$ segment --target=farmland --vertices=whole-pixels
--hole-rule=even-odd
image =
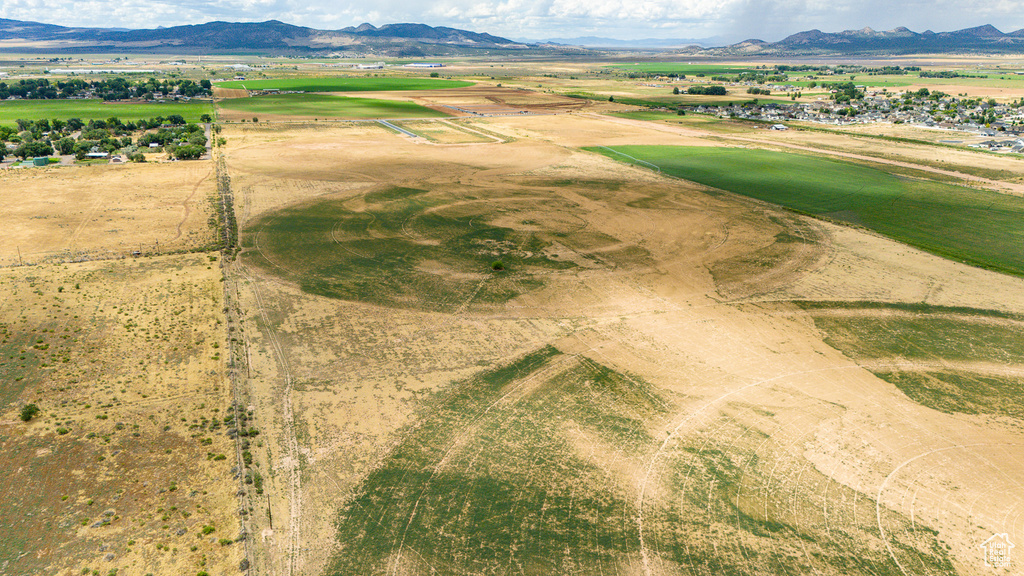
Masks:
[[[116,117],[124,121],[181,115],[187,122],[199,122],[201,115],[213,113],[213,105],[209,102],[196,101],[188,102],[134,103],[106,102],[96,99],[85,100],[25,100],[0,102],[0,124],[13,125],[17,119],[33,120],[78,118],[84,121],[99,120]]]
[[[678,98],[602,62],[446,61],[453,84],[385,69],[380,76],[322,79],[320,63],[282,58],[283,80],[261,66],[244,85],[307,92],[217,100],[210,160],[2,170],[0,246],[0,453],[12,471],[0,479],[0,573],[16,575],[163,576],[237,574],[286,576],[600,574],[619,576],[987,574],[980,546],[994,534],[1024,532],[1024,408],[1022,201],[1024,170],[1016,158],[940,145],[899,124],[884,134],[840,128],[773,130],[741,118],[641,109],[627,102]],[[738,73],[751,64],[700,61],[687,74]]]
[[[123,166],[86,166],[73,170],[55,168],[12,172],[4,175],[4,183],[8,190],[31,190],[31,195],[5,194],[0,199],[6,225],[0,233],[0,263],[5,265],[119,257],[138,251],[146,254],[200,249],[213,244],[217,238],[209,223],[216,194],[215,179],[212,166],[205,162],[176,165],[149,164],[125,170]]]
[[[1024,311],[1017,279],[938,258],[857,229],[811,219],[567,146],[626,148],[622,141],[710,143],[733,131],[700,133],[701,121],[682,124],[686,135],[585,115],[461,120],[459,124],[505,138],[472,146],[473,165],[466,165],[465,147],[422,143],[366,125],[244,126],[226,128],[228,162],[239,197],[244,252],[235,285],[243,307],[260,311],[255,326],[247,328],[256,377],[250,383],[258,412],[277,414],[269,435],[285,463],[299,456],[268,483],[275,527],[290,517],[308,552],[280,538],[267,546],[259,562],[270,569],[292,562],[305,574],[504,574],[520,570],[550,573],[772,573],[897,574],[907,565],[932,573],[958,572],[985,531],[942,516],[943,498],[969,501],[988,489],[986,477],[1017,473],[1024,463],[1004,447],[986,464],[983,448],[969,447],[988,433],[1013,443],[1014,427],[988,426],[977,417],[1016,418],[1013,372],[1020,363],[1013,311]],[[811,157],[808,171],[835,163],[834,179],[866,178],[887,193],[907,182],[876,170]],[[891,320],[881,300],[914,303],[928,297],[942,305]],[[934,453],[972,464],[937,472]],[[906,489],[919,492],[913,511],[898,499]],[[942,435],[963,438],[950,453]],[[863,310],[843,306],[845,298],[866,302]],[[344,165],[327,167],[336,153],[348,158]],[[867,423],[876,416],[885,422],[884,432]]]
[[[224,341],[219,329],[223,298],[215,262],[203,254],[37,267],[4,269],[0,274],[2,340],[0,374],[4,384],[0,398],[0,454],[12,467],[0,480],[5,496],[0,505],[0,563],[7,574],[80,574],[85,568],[174,575],[203,564],[218,571],[236,567],[243,554],[234,541],[239,531],[239,519],[231,512],[235,489],[230,470],[234,461],[218,455],[234,453],[234,442],[225,433],[232,421],[231,397],[218,352]],[[27,424],[17,419],[18,407],[28,399],[42,412]],[[204,525],[215,529],[203,534]],[[218,544],[225,537],[231,545]]]
[[[595,150],[617,159],[652,165],[667,174],[748,196],[819,216],[866,227],[898,240],[947,257],[1024,276],[1024,229],[1021,225],[1024,203],[1017,197],[930,182],[902,179],[876,169],[794,154],[734,148],[679,148],[630,146]],[[949,230],[958,230],[954,237]]]
[[[375,91],[430,90],[471,86],[471,82],[445,79],[414,77],[322,77],[318,78],[290,78],[274,79],[238,80],[218,83],[217,87],[231,89],[263,90],[272,89],[287,91],[316,92],[352,92]]]
[[[222,100],[218,104],[222,111],[221,116],[226,120],[237,120],[254,114],[261,115],[266,119],[268,115],[285,117],[335,119],[410,118],[420,118],[443,117],[448,114],[406,101],[360,98],[327,94],[284,94]]]

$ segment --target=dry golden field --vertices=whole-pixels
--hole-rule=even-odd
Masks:
[[[232,468],[237,465],[235,443],[225,432],[234,427],[231,391],[225,375],[226,332],[222,321],[223,292],[218,257],[199,254],[65,264],[46,264],[0,269],[0,304],[2,399],[0,418],[0,456],[6,464],[0,479],[0,573],[80,575],[86,569],[130,575],[195,573],[201,569],[221,573],[237,570],[245,544],[237,541],[240,529]],[[19,408],[26,403],[35,403],[42,412],[27,424],[18,419]],[[203,534],[204,525],[215,529]]]
[[[75,574],[170,575],[237,571],[245,553],[236,493],[243,482],[234,475],[240,462],[234,437],[238,419],[227,371],[227,336],[220,257],[215,253],[167,254],[209,249],[218,235],[210,220],[217,197],[213,162],[201,161],[119,166],[85,166],[3,171],[0,176],[5,227],[0,237],[0,456],[6,464],[0,483],[0,574]],[[40,415],[24,423],[19,412],[30,403],[39,407]]]
[[[0,211],[4,216],[4,226],[0,233],[0,265],[19,264],[19,250],[24,263],[124,257],[136,251],[148,254],[187,250],[209,246],[217,240],[210,225],[211,204],[216,198],[216,180],[211,162],[151,163],[139,165],[111,165],[12,170],[0,172]]]
[[[621,115],[632,107],[545,92],[619,86],[623,95],[642,96],[649,90],[609,76],[583,78],[599,64],[484,65],[472,61],[446,67],[483,82],[460,89],[359,94],[453,115],[393,120],[415,138],[374,121],[324,120],[315,96],[298,115],[224,111],[214,161],[13,170],[0,173],[0,206],[8,224],[0,234],[0,461],[0,575],[199,576],[600,574],[621,576],[989,574],[982,545],[994,534],[1024,535],[1024,280],[936,256],[849,222],[840,210],[820,218],[670,175],[626,146],[659,145],[745,155],[778,150],[879,168],[900,183],[957,183],[958,198],[986,189],[1004,205],[1023,193],[1021,162],[1008,157],[879,138],[871,130],[769,132],[750,124],[694,115]],[[237,258],[217,209],[228,205],[236,218],[241,248]],[[928,140],[912,129],[893,129],[883,135]],[[787,171],[770,177],[794,190],[798,179]],[[938,221],[953,241],[973,234]],[[29,403],[40,409],[28,422],[19,417]]]
[[[416,140],[367,125],[237,126],[225,129],[227,160],[246,249],[230,275],[231,294],[245,318],[241,349],[250,361],[249,395],[269,449],[257,456],[268,471],[269,511],[253,514],[260,571],[277,574],[448,574],[561,573],[650,574],[791,573],[848,574],[983,573],[979,545],[995,532],[1020,533],[1024,503],[1021,413],[1001,391],[990,400],[961,391],[965,381],[1006,391],[1020,388],[1024,359],[1016,334],[1024,307],[1022,280],[944,260],[864,231],[828,224],[579,151],[579,147],[636,144],[716,145],[729,142],[720,133],[575,114],[462,120],[505,141],[468,146]]]

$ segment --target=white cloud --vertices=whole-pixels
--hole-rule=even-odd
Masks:
[[[0,0],[0,17],[75,26],[148,28],[199,23],[215,20],[256,21],[275,19],[297,25],[333,29],[369,22],[376,24],[411,22],[466,28],[498,35],[540,38],[554,36],[568,37],[591,34],[628,38],[647,37],[695,37],[721,35],[736,40],[751,37],[774,41],[794,32],[814,28],[832,31],[870,26],[881,30],[903,25],[920,32],[928,28],[939,32],[990,23],[1007,32],[1024,26],[1024,16],[1017,0],[908,0],[896,3],[886,0],[417,0],[377,0],[373,3],[324,0],[148,0],[142,5],[110,0]]]

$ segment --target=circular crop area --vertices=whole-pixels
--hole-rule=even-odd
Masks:
[[[426,190],[391,187],[354,198],[323,200],[287,208],[262,218],[249,227],[246,242],[253,262],[297,281],[304,291],[329,297],[392,306],[451,312],[467,305],[500,304],[543,285],[547,276],[583,266],[602,267],[601,262],[581,260],[577,250],[617,244],[615,239],[587,230],[587,223],[566,200],[543,196],[522,196],[484,200],[469,194],[460,197],[448,193],[443,197]]]

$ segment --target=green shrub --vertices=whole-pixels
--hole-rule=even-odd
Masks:
[[[34,403],[30,403],[23,407],[20,413],[20,417],[22,421],[27,422],[40,413],[40,409]]]

